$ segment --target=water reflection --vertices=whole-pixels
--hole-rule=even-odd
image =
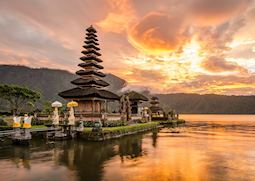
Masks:
[[[119,149],[119,155],[121,158],[122,162],[123,162],[125,157],[129,159],[132,159],[137,157],[142,156],[142,135],[136,135],[138,136],[125,137],[118,143]]]
[[[0,166],[1,171],[3,169],[10,173],[21,174],[16,177],[12,177],[12,174],[6,176],[4,179],[18,180],[22,180],[25,178],[29,180],[33,180],[25,176],[25,169],[30,169],[34,166],[42,166],[44,162],[50,162],[49,167],[56,167],[63,166],[67,168],[66,172],[75,172],[76,180],[102,180],[105,162],[115,157],[119,157],[121,162],[123,162],[127,159],[133,159],[143,155],[142,148],[142,142],[143,134],[133,136],[128,136],[118,140],[103,142],[105,143],[95,142],[74,141],[52,142],[48,142],[47,144],[42,140],[33,140],[31,147],[27,147],[11,146],[0,150],[1,155],[0,160],[1,165],[5,162],[15,165],[16,168],[11,168],[7,169],[2,166]],[[47,173],[45,173],[46,180],[52,180],[47,175]],[[32,169],[35,175],[37,171]],[[74,180],[74,177],[69,179]]]
[[[249,121],[248,127],[245,121],[232,124],[216,121],[211,122],[205,121],[192,121],[188,123],[189,127],[184,127],[177,128],[180,133],[173,133],[172,128],[168,128],[143,134],[128,136],[118,139],[101,143],[99,142],[70,141],[58,142],[46,142],[40,139],[33,141],[31,147],[21,147],[11,146],[0,148],[0,176],[1,180],[38,180],[72,180],[136,180],[136,181],[159,180],[255,180],[255,122]]]

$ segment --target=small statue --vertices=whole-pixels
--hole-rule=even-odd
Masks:
[[[31,121],[33,116],[28,116],[28,114],[25,114],[24,119],[23,129],[24,127],[25,129],[25,138],[27,139],[31,139],[31,135],[30,131],[31,125]]]
[[[56,107],[53,113],[53,125],[58,125],[59,123],[59,117],[58,110]]]
[[[142,110],[142,118],[143,122],[149,122],[150,120],[149,109],[146,107],[145,106]]]
[[[102,118],[101,118],[103,126],[104,126],[106,121],[107,121],[107,114],[103,109],[102,111],[101,115],[102,113]]]
[[[78,105],[78,103],[74,101],[70,101],[72,102],[67,103],[67,106],[69,109],[68,125],[75,125],[75,120],[74,111],[74,107],[77,107]]]
[[[121,120],[123,121],[127,121],[127,122],[131,120],[131,110],[129,98],[127,95],[123,95],[120,100],[121,105],[120,109],[121,115]]]
[[[99,119],[99,121],[96,121],[94,126],[92,130],[92,132],[98,132],[102,131],[102,123]]]
[[[79,128],[78,126],[78,131],[83,131],[84,129],[83,121],[80,121]]]
[[[22,137],[21,136],[21,130],[20,132],[21,122],[20,124],[21,120],[21,117],[18,117],[14,116],[13,119],[14,123],[13,121],[13,127],[15,131],[14,136],[16,138]]]
[[[33,116],[28,116],[28,114],[25,114],[24,119],[24,121],[23,128],[27,128],[25,129],[31,128],[31,121]]]
[[[14,116],[13,119],[14,123],[13,121],[13,128],[20,128],[21,126],[20,121],[21,123],[21,117],[18,117]]]
[[[73,107],[70,107],[68,120],[68,122],[69,120],[68,125],[74,125],[75,124],[75,120],[74,111]]]

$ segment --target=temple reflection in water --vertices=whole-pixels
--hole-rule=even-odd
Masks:
[[[139,134],[135,136],[127,136],[121,139],[119,139],[102,143],[100,142],[88,142],[71,140],[67,141],[59,142],[49,142],[45,144],[40,140],[33,140],[31,147],[21,147],[17,146],[11,147],[6,152],[2,152],[0,158],[11,157],[12,161],[16,168],[33,169],[34,160],[38,159],[43,162],[53,161],[56,168],[61,165],[63,165],[68,168],[69,171],[74,172],[79,180],[101,180],[103,175],[105,161],[106,162],[114,157],[120,158],[120,162],[124,162],[126,158],[127,159],[132,159],[143,155],[142,144],[142,140],[143,136]]]
[[[253,122],[240,121],[234,126],[227,122],[223,124],[222,121],[217,126],[206,123],[200,124],[195,122],[193,126],[186,128],[184,132],[176,134],[171,132],[171,128],[165,128],[157,132],[152,132],[129,136],[109,141],[101,142],[88,142],[71,140],[60,142],[46,142],[40,139],[32,140],[31,147],[24,147],[10,146],[0,148],[0,175],[1,180],[22,180],[31,181],[40,178],[44,180],[59,180],[63,181],[82,180],[127,180],[144,181],[151,180],[155,181],[160,180],[223,180],[245,180],[255,180],[254,133],[255,126]]]

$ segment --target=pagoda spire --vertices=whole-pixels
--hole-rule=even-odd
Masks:
[[[100,88],[108,86],[109,84],[99,78],[101,77],[105,77],[105,74],[98,70],[100,70],[104,68],[102,65],[98,64],[102,62],[103,61],[99,58],[101,55],[100,50],[96,33],[97,33],[96,29],[91,25],[90,27],[86,29],[86,33],[85,42],[84,40],[85,45],[83,45],[84,50],[80,52],[84,55],[80,58],[83,62],[77,65],[83,69],[77,71],[76,74],[80,76],[82,76],[81,77],[71,82],[72,83],[81,87],[96,87]]]
[[[101,78],[107,76],[103,72],[99,71],[105,68],[99,63],[104,62],[100,58],[101,54],[97,37],[97,32],[95,28],[91,24],[91,26],[87,28],[85,34],[85,38],[83,47],[84,49],[80,52],[84,55],[80,58],[82,62],[77,65],[81,68],[76,73],[80,77],[70,82],[77,87],[64,91],[60,92],[58,95],[68,100],[76,100],[79,105],[75,110],[78,111],[95,114],[95,112],[100,113],[104,108],[108,99],[110,101],[115,100],[119,100],[119,96],[103,88],[109,85],[109,84]]]
[[[159,101],[157,97],[152,97],[150,102],[151,106],[158,107],[159,107]]]

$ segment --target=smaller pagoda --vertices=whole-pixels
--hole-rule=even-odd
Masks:
[[[159,99],[156,97],[152,97],[150,102],[151,106],[150,107],[152,119],[153,121],[153,118],[162,118],[164,117],[164,113],[163,109],[159,106]]]
[[[99,70],[103,69],[103,66],[99,64],[103,61],[99,58],[101,55],[99,52],[100,48],[98,46],[98,41],[96,33],[97,33],[96,29],[91,25],[90,27],[86,29],[85,45],[83,46],[85,50],[84,49],[81,53],[85,55],[81,57],[82,63],[77,65],[82,68],[75,73],[80,76],[80,77],[70,82],[78,87],[58,93],[60,94],[58,95],[67,100],[72,100],[78,102],[78,107],[75,108],[75,114],[91,114],[93,115],[98,114],[99,118],[102,112],[107,112],[107,102],[110,101],[119,100],[119,96],[105,89],[109,84],[102,79],[106,75]]]

